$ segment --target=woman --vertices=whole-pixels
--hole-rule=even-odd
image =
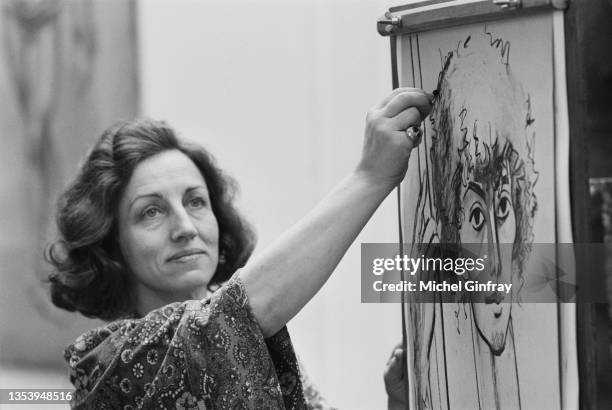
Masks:
[[[254,244],[253,234],[232,206],[232,186],[203,149],[181,143],[163,122],[135,121],[119,124],[104,133],[87,158],[77,178],[62,196],[57,223],[62,239],[48,249],[47,256],[57,269],[50,277],[52,298],[56,306],[114,322],[84,334],[65,351],[76,390],[73,407],[81,408],[317,408],[318,396],[305,387],[285,324],[315,295],[379,204],[404,176],[410,152],[421,139],[405,130],[416,125],[429,113],[433,96],[416,89],[395,90],[368,113],[363,152],[356,169],[296,225],[264,251],[247,262]],[[226,282],[219,290],[208,292]]]

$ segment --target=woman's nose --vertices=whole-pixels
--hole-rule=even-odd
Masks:
[[[173,224],[171,232],[171,238],[173,241],[190,240],[197,236],[197,230],[190,216],[186,210],[182,207],[175,212],[173,220]]]

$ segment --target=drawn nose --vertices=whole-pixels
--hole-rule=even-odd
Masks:
[[[488,248],[489,262],[489,271],[492,279],[496,279],[500,277],[501,271],[500,255],[499,245],[496,241],[490,240]]]
[[[489,267],[490,274],[493,279],[499,278],[501,273],[501,258],[499,244],[498,235],[495,223],[495,219],[493,213],[495,211],[490,211],[488,219],[486,222],[487,226],[487,232]]]

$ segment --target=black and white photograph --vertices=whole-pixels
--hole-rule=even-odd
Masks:
[[[606,0],[236,0],[0,0],[0,220],[0,409],[188,409],[595,410],[612,408],[612,126],[612,1]]]

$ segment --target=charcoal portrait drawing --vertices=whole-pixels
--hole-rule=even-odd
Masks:
[[[418,196],[410,238],[417,248],[411,250],[421,255],[432,254],[436,244],[450,244],[458,249],[467,248],[479,255],[487,255],[486,269],[476,277],[469,274],[457,279],[513,283],[512,290],[509,294],[496,291],[477,296],[466,293],[457,295],[452,317],[441,318],[442,308],[434,303],[409,303],[407,308],[409,332],[413,341],[412,355],[414,375],[412,390],[413,403],[420,409],[453,407],[446,350],[434,347],[434,343],[448,343],[449,334],[436,335],[444,331],[444,320],[462,336],[469,352],[471,368],[464,377],[471,378],[473,405],[483,409],[522,408],[512,309],[520,299],[520,292],[533,241],[533,222],[538,209],[538,199],[534,190],[539,176],[534,159],[535,121],[530,94],[512,72],[511,43],[497,36],[485,26],[459,40],[452,50],[439,50],[441,68],[437,82],[437,94],[433,109],[426,123],[428,138],[425,148],[419,155],[418,192],[411,193]],[[445,357],[432,358],[442,350]],[[418,302],[418,296],[412,296],[411,302]],[[430,272],[420,274],[423,281]]]

